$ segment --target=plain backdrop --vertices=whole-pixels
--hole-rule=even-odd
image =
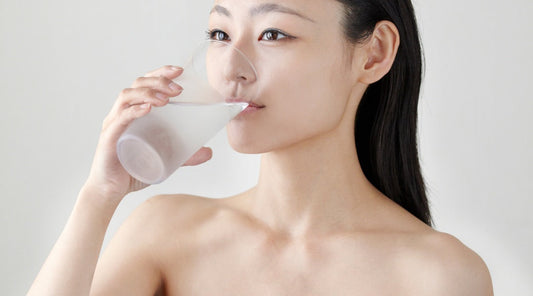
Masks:
[[[0,190],[1,194],[0,295],[24,295],[60,233],[89,170],[102,121],[121,89],[128,87],[135,78],[162,65],[182,63],[185,56],[204,37],[211,1],[160,0],[76,1],[59,0],[37,1],[0,1]],[[484,258],[492,274],[496,295],[533,295],[533,220],[530,213],[533,209],[533,139],[532,60],[533,46],[533,1],[468,0],[415,0],[415,4],[425,51],[426,69],[420,108],[420,153],[437,229],[455,235]],[[214,148],[214,160],[197,167],[180,169],[166,182],[127,197],[118,209],[109,229],[106,242],[132,210],[150,196],[162,193],[192,193],[216,198],[236,193],[251,187],[257,179],[258,156],[237,154],[228,147],[223,131],[208,144]]]

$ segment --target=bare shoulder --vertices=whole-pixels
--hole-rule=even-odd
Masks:
[[[159,196],[149,199],[139,206],[126,220],[114,236],[99,261],[96,270],[91,294],[98,295],[108,295],[115,294],[119,291],[124,295],[153,294],[162,284],[161,274],[165,267],[166,258],[178,250],[183,250],[183,241],[190,241],[183,238],[189,234],[194,224],[206,219],[211,213],[210,204],[207,199],[183,195],[175,195],[171,196]]]
[[[457,238],[449,234],[431,230],[419,236],[414,247],[407,257],[410,259],[406,264],[411,272],[419,277],[420,281],[416,286],[421,295],[493,295],[491,279],[489,271],[485,263],[479,255],[465,245]]]
[[[167,195],[157,195],[146,200],[139,208],[139,210],[149,212],[154,211],[160,214],[163,214],[163,218],[167,215],[176,216],[176,210],[181,214],[192,214],[201,210],[207,210],[213,207],[213,204],[210,198],[192,195],[182,194],[169,194]]]
[[[191,225],[196,225],[209,218],[210,215],[216,214],[217,209],[216,204],[212,199],[204,197],[184,194],[173,194],[171,195],[160,195],[152,197],[147,200],[136,209],[132,215],[131,219],[137,220],[146,226],[153,226],[164,231],[169,231],[168,227],[174,229],[179,228],[184,230],[189,229]]]
[[[219,236],[221,237],[229,231],[235,231],[244,230],[243,225],[245,220],[240,213],[231,207],[226,206],[220,199],[181,194],[174,194],[170,195],[161,195],[150,198],[138,207],[132,215],[131,219],[139,221],[138,225],[145,228],[149,233],[159,236],[161,240],[168,240],[169,236],[177,238],[187,238],[188,241],[201,238],[208,237],[215,239]]]
[[[121,226],[113,239],[119,246],[125,245],[134,240],[136,248],[142,248],[148,253],[161,252],[161,249],[170,236],[185,235],[191,230],[191,226],[197,224],[211,212],[211,203],[205,198],[187,195],[161,195],[150,198],[137,207]]]

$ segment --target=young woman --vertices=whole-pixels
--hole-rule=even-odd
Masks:
[[[30,295],[414,295],[492,295],[490,275],[482,259],[452,236],[433,230],[417,155],[416,138],[417,108],[422,66],[419,39],[413,8],[409,0],[221,0],[214,3],[209,22],[209,38],[227,42],[245,52],[255,63],[258,74],[234,71],[229,79],[243,89],[257,83],[262,91],[250,108],[228,124],[229,142],[236,151],[262,154],[259,182],[246,192],[228,198],[214,199],[182,195],[160,196],[149,199],[123,224],[99,261],[98,256],[107,226],[117,206],[126,194],[145,187],[128,175],[117,160],[115,149],[117,138],[132,121],[165,104],[182,90],[170,81],[181,74],[181,68],[166,66],[137,79],[131,87],[123,91],[105,121],[90,176],[79,194],[76,205],[65,229],[30,290]],[[192,165],[208,161],[212,152],[203,148],[187,162]]]

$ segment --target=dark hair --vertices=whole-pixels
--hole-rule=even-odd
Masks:
[[[383,20],[391,21],[397,27],[400,37],[400,43],[395,60],[389,73],[377,82],[369,85],[359,105],[355,122],[355,140],[358,155],[364,174],[373,185],[385,195],[428,225],[432,225],[431,217],[417,151],[417,112],[422,74],[422,53],[414,10],[410,0],[336,0],[344,5],[345,13],[342,24],[347,38],[353,44],[362,42],[373,33],[376,24]]]

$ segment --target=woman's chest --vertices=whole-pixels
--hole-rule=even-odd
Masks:
[[[385,258],[377,256],[377,252],[361,253],[357,255],[339,250],[335,253],[320,249],[309,249],[309,246],[295,246],[281,250],[274,250],[256,249],[253,245],[248,248],[218,249],[205,250],[177,260],[173,268],[167,269],[165,278],[168,295],[216,295],[220,296],[229,295],[366,295],[407,295],[406,288],[398,275],[398,268]]]

